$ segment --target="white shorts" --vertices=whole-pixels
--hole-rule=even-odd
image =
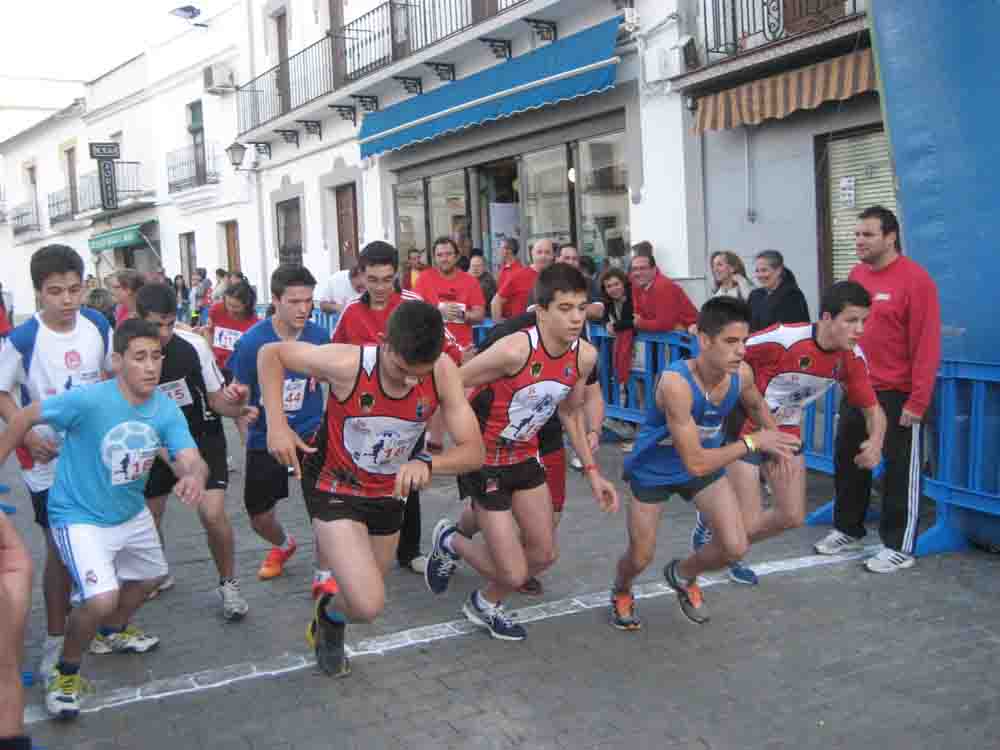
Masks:
[[[70,573],[74,586],[72,598],[76,604],[103,593],[118,590],[120,582],[156,579],[167,574],[168,570],[162,547],[153,518],[148,509],[144,509],[126,523],[111,527],[80,524],[51,528],[52,534],[62,560]]]

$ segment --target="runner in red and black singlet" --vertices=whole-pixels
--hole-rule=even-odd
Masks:
[[[433,473],[455,474],[476,469],[483,460],[482,438],[455,365],[443,352],[444,322],[439,310],[421,301],[406,301],[390,316],[383,341],[377,348],[331,344],[317,347],[297,342],[284,342],[262,348],[258,359],[265,412],[273,415],[268,426],[268,450],[278,462],[293,467],[297,477],[303,475],[303,492],[312,521],[320,559],[329,565],[340,591],[323,593],[318,599],[307,635],[320,667],[329,674],[342,675],[350,672],[343,645],[346,620],[369,623],[383,610],[385,598],[384,576],[394,557],[407,496],[427,485]],[[324,425],[315,444],[309,446],[289,427],[281,407],[284,370],[299,372],[331,385]],[[440,455],[413,454],[428,419],[439,407],[456,445]],[[301,471],[297,450],[309,454]]]
[[[472,499],[473,525],[484,533],[473,540],[462,535],[454,523],[445,518],[436,525],[425,577],[431,592],[444,593],[458,560],[463,558],[487,580],[487,586],[468,597],[463,610],[469,620],[502,640],[522,640],[527,636],[523,626],[512,622],[503,610],[502,599],[522,586],[529,576],[538,575],[552,565],[556,558],[553,513],[542,467],[538,459],[538,431],[559,408],[564,427],[585,465],[584,469],[599,505],[606,510],[617,510],[617,493],[596,467],[579,415],[583,404],[586,381],[596,364],[597,350],[579,338],[586,318],[587,282],[578,269],[559,263],[541,272],[536,290],[538,326],[502,339],[462,367],[463,384],[476,389],[473,399],[486,445],[486,459],[481,470],[462,476],[463,489]]]

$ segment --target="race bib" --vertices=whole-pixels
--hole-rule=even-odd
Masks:
[[[158,449],[154,448],[128,450],[118,449],[111,451],[111,485],[120,485],[130,483],[144,478],[149,472],[158,453]]]
[[[75,387],[97,383],[101,380],[101,370],[91,370],[89,371],[83,371],[77,374],[73,378],[72,387]]]
[[[775,410],[773,415],[776,422],[780,425],[794,425],[796,426],[800,424],[803,410],[802,407],[797,405],[784,405]]]
[[[285,412],[297,412],[302,408],[305,396],[307,381],[304,379],[295,380],[287,379],[284,381],[283,394],[283,407]]]
[[[160,384],[159,389],[180,407],[191,405],[194,403],[189,387],[183,378],[178,380]]]
[[[343,426],[343,436],[344,446],[358,466],[369,473],[384,475],[395,475],[403,464],[407,462],[424,431],[426,426],[424,422],[416,422],[384,416],[380,417],[350,417],[345,420]]]
[[[237,342],[241,335],[240,331],[232,329],[220,327],[214,327],[213,343],[214,347],[229,351],[233,351]]]

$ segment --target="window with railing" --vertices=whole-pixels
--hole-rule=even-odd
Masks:
[[[212,143],[193,144],[167,153],[167,164],[168,192],[173,193],[208,184],[213,184],[219,182],[218,159],[218,149],[216,144]]]
[[[115,168],[117,193],[119,201],[137,197],[144,192],[148,192],[148,188],[143,184],[142,166],[140,162],[124,161],[116,161]],[[91,172],[81,176],[79,180],[79,211],[84,212],[102,208],[99,180],[97,172]]]
[[[74,213],[73,208],[72,191],[68,188],[63,189],[48,194],[48,203],[49,223],[54,224],[72,219]]]
[[[11,219],[14,235],[39,229],[36,203],[32,201],[14,206],[11,213]]]

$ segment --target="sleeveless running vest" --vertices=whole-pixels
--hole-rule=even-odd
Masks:
[[[624,478],[644,487],[686,484],[694,478],[687,470],[674,446],[664,412],[655,403],[655,399],[649,396],[651,403],[633,449],[626,459],[624,467]],[[700,434],[701,444],[704,448],[716,448],[721,446],[724,439],[723,422],[738,400],[740,392],[740,379],[738,374],[730,375],[730,386],[721,403],[717,405],[709,401],[701,387],[695,380],[685,359],[671,364],[664,372],[678,372],[688,382],[692,393],[692,416]]]

